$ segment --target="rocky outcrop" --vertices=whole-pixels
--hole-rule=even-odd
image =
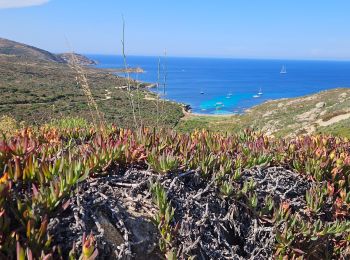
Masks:
[[[75,62],[79,65],[86,66],[92,65],[96,65],[97,63],[96,61],[92,60],[85,56],[80,54],[74,53],[65,53],[61,54],[58,54],[57,56],[64,60],[67,63]]]

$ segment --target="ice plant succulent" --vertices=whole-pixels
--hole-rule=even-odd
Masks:
[[[160,234],[159,247],[162,252],[166,255],[172,259],[176,259],[176,251],[174,247],[174,242],[176,233],[178,226],[172,226],[174,217],[175,209],[171,205],[167,198],[166,192],[159,182],[155,182],[157,183],[152,183],[150,188],[153,198],[154,203],[158,206],[158,211],[153,219],[154,222],[157,226]]]
[[[55,247],[55,240],[47,231],[47,224],[51,218],[69,206],[69,200],[78,184],[86,179],[114,173],[123,174],[120,170],[130,167],[141,169],[149,168],[160,175],[171,174],[177,175],[187,171],[194,172],[204,180],[213,183],[213,188],[227,201],[238,203],[261,222],[270,223],[276,232],[276,257],[316,257],[328,253],[330,258],[338,258],[349,248],[350,238],[348,224],[350,220],[350,144],[348,140],[330,136],[300,136],[292,140],[276,139],[248,130],[229,136],[203,130],[184,134],[166,130],[157,131],[144,128],[134,131],[113,127],[104,131],[74,127],[67,129],[50,126],[35,130],[26,129],[0,139],[0,258],[28,257],[39,258],[57,258],[59,254]],[[296,210],[291,200],[276,201],[272,195],[260,196],[256,193],[257,183],[245,175],[251,168],[258,167],[262,169],[268,166],[281,166],[297,172],[311,183],[303,198],[304,204]],[[168,258],[176,258],[176,239],[175,210],[171,205],[164,188],[159,183],[153,185],[151,190],[158,210],[154,218],[160,234],[160,248]],[[81,248],[84,259],[89,259],[97,252],[94,237],[90,235],[85,237]],[[327,215],[322,214],[325,209],[329,210]],[[328,251],[323,246],[328,243]]]

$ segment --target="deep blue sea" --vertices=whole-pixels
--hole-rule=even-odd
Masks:
[[[164,71],[166,71],[167,83],[165,91],[165,98],[190,105],[193,112],[207,114],[221,114],[242,113],[245,109],[272,99],[288,98],[306,95],[333,88],[350,87],[350,62],[336,61],[302,61],[280,60],[254,60],[232,59],[198,58],[182,58],[168,57],[161,60],[161,82],[164,77]],[[158,57],[128,56],[127,61],[129,67],[142,67],[146,73],[132,75],[132,77],[141,81],[153,83],[157,82],[158,74]],[[100,63],[96,67],[103,68],[124,68],[122,56],[87,55]],[[288,73],[284,74],[279,73],[284,65]],[[163,89],[159,90],[163,95]],[[262,94],[258,95],[261,89]]]

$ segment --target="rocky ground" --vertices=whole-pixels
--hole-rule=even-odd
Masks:
[[[186,259],[192,255],[197,259],[273,259],[275,241],[274,228],[271,222],[261,220],[242,202],[221,196],[214,181],[205,180],[194,171],[177,174],[162,176],[156,175],[149,171],[131,169],[122,174],[117,174],[91,179],[79,185],[75,195],[71,197],[69,208],[60,215],[51,220],[49,227],[50,233],[54,235],[54,241],[61,246],[63,252],[69,252],[74,242],[77,248],[81,248],[81,239],[84,232],[88,233],[92,232],[96,238],[99,254],[98,259],[165,259],[158,248],[158,230],[151,220],[157,210],[152,201],[152,196],[150,192],[150,182],[159,181],[167,192],[168,198],[175,210],[175,221],[179,227],[175,243],[179,259]],[[257,168],[245,171],[239,185],[243,185],[244,180],[254,179],[257,184],[256,189],[260,203],[269,193],[277,204],[288,199],[293,208],[297,209],[305,206],[305,191],[310,187],[310,183],[297,174],[283,168],[272,167],[264,169]]]

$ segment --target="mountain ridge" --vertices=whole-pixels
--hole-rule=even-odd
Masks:
[[[40,61],[59,63],[69,63],[71,60],[71,55],[73,54],[67,53],[55,54],[40,48],[39,48],[26,44],[3,38],[0,37],[0,55],[16,56],[22,58]],[[81,54],[73,53],[76,62],[80,65],[84,66],[89,65],[94,65],[98,63],[88,58]]]
[[[10,40],[4,38],[0,38],[0,54],[11,55],[27,58],[51,62],[61,63],[65,63],[65,61],[61,58],[54,54],[48,51],[29,45]]]

